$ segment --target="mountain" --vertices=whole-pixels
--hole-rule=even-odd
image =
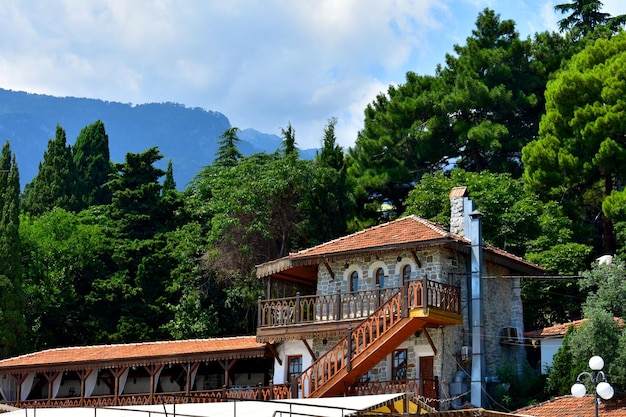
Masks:
[[[39,164],[42,160],[50,139],[54,137],[57,123],[66,130],[68,144],[73,144],[81,129],[97,120],[103,121],[108,136],[111,158],[113,162],[123,162],[127,152],[139,153],[156,145],[164,156],[158,167],[165,169],[170,158],[173,162],[174,176],[179,189],[183,189],[202,168],[213,161],[220,135],[232,126],[227,117],[219,112],[187,107],[176,103],[155,103],[136,105],[104,101],[96,99],[68,97],[58,97],[0,89],[0,145],[8,139],[17,160],[22,188],[37,174]],[[239,132],[241,141],[240,151],[245,155],[261,152],[273,152],[281,145],[281,138],[276,135],[259,132],[253,129],[244,129]],[[301,151],[302,158],[312,158],[316,154],[314,149]]]

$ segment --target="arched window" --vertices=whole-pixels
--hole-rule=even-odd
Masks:
[[[382,268],[378,268],[376,271],[376,282],[377,288],[384,288],[384,283],[385,279],[384,274],[384,269]]]
[[[402,275],[403,283],[408,281],[409,279],[410,281],[411,273],[411,266],[408,264],[402,268]]]
[[[351,273],[350,278],[350,291],[353,292],[358,291],[358,284],[359,276],[357,271],[355,271]]]

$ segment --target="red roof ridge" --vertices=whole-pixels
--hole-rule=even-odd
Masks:
[[[229,341],[250,339],[260,346],[264,344],[256,342],[256,336],[233,336],[229,337],[203,338],[175,340],[166,340],[142,342],[136,342],[112,344],[73,346],[50,348],[0,360],[0,366],[4,363],[16,361],[46,354],[66,352],[77,351],[86,351],[96,349],[114,349],[143,346],[168,345],[174,345],[213,342],[225,342]]]
[[[539,338],[556,337],[565,335],[569,327],[573,326],[575,329],[588,320],[586,317],[582,319],[576,320],[570,322],[553,324],[552,326],[545,327],[541,329],[532,330],[524,333],[525,337],[534,337]],[[622,318],[618,317],[614,317],[614,319],[618,324],[621,328],[624,324]]]
[[[364,234],[369,234],[383,228],[391,226],[397,223],[404,222],[411,220],[419,223],[427,227],[438,234],[443,238],[453,237],[462,240],[465,239],[448,231],[444,227],[425,219],[415,215],[409,215],[400,218],[376,225],[370,227],[332,240],[319,244],[318,245],[295,252],[290,252],[288,257],[295,257],[306,256],[306,254],[312,252],[321,247],[325,246],[329,246],[333,244],[358,237]]]

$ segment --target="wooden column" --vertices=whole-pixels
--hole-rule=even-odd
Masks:
[[[118,395],[119,389],[119,379],[122,374],[126,371],[127,367],[120,367],[122,368],[112,369],[111,371],[115,379],[114,388],[114,396],[113,405],[119,405],[118,401],[119,393]]]
[[[154,404],[155,379],[155,375],[161,371],[164,365],[151,365],[145,367],[150,377],[149,401],[149,404]]]
[[[51,399],[52,399],[52,391],[53,385],[55,380],[62,375],[62,373],[57,371],[58,372],[45,372],[44,375],[48,383],[48,385],[47,404],[49,404]]]
[[[224,371],[225,373],[225,387],[229,387],[230,385],[230,371],[235,363],[237,362],[237,359],[228,360],[228,359],[223,361],[219,360],[218,362]]]
[[[94,370],[93,369],[89,369],[87,370],[82,370],[76,371],[76,372],[79,377],[81,382],[80,391],[80,400],[79,404],[82,406],[84,404],[85,394],[85,381]]]
[[[195,362],[193,363],[187,363],[185,367],[185,370],[187,374],[186,383],[186,389],[185,393],[188,397],[191,393],[192,385],[191,377],[192,373],[196,371],[198,368],[200,364],[199,362]]]

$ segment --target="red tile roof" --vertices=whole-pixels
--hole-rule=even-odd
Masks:
[[[594,397],[591,395],[587,395],[581,398],[570,396],[559,397],[534,406],[526,407],[515,412],[518,416],[549,417],[595,417],[595,410]],[[626,417],[626,396],[609,400],[603,400],[599,407],[599,414],[603,417]]]
[[[125,366],[168,363],[181,363],[193,358],[200,361],[209,360],[262,357],[265,353],[265,345],[257,342],[255,336],[154,342],[60,348],[46,350],[6,359],[0,361],[0,373],[18,369],[42,367],[49,369],[75,369],[83,367],[89,364],[97,364],[101,367]]]
[[[344,255],[352,253],[379,250],[388,250],[407,247],[412,245],[421,244],[453,242],[470,245],[471,241],[464,237],[450,232],[441,226],[420,217],[411,215],[406,217],[369,228],[316,246],[293,253],[285,257],[262,264],[257,266],[257,277],[261,278],[270,275],[301,265],[311,264],[315,261],[319,262],[323,257]],[[540,274],[543,270],[542,268],[503,250],[485,244],[484,251],[492,262],[505,261],[512,269],[529,271],[534,274]]]
[[[371,249],[379,249],[448,238],[452,238],[456,240],[467,240],[457,235],[453,235],[443,228],[427,220],[412,215],[400,219],[372,227],[298,252],[289,254],[293,258],[299,258],[350,252]]]
[[[524,333],[525,337],[532,338],[544,338],[557,337],[564,336],[569,327],[572,326],[576,329],[584,322],[588,319],[582,319],[571,322],[559,324],[556,324],[552,326],[541,329],[530,331]],[[618,323],[619,326],[623,326],[623,322],[621,318],[615,316],[614,320]]]

